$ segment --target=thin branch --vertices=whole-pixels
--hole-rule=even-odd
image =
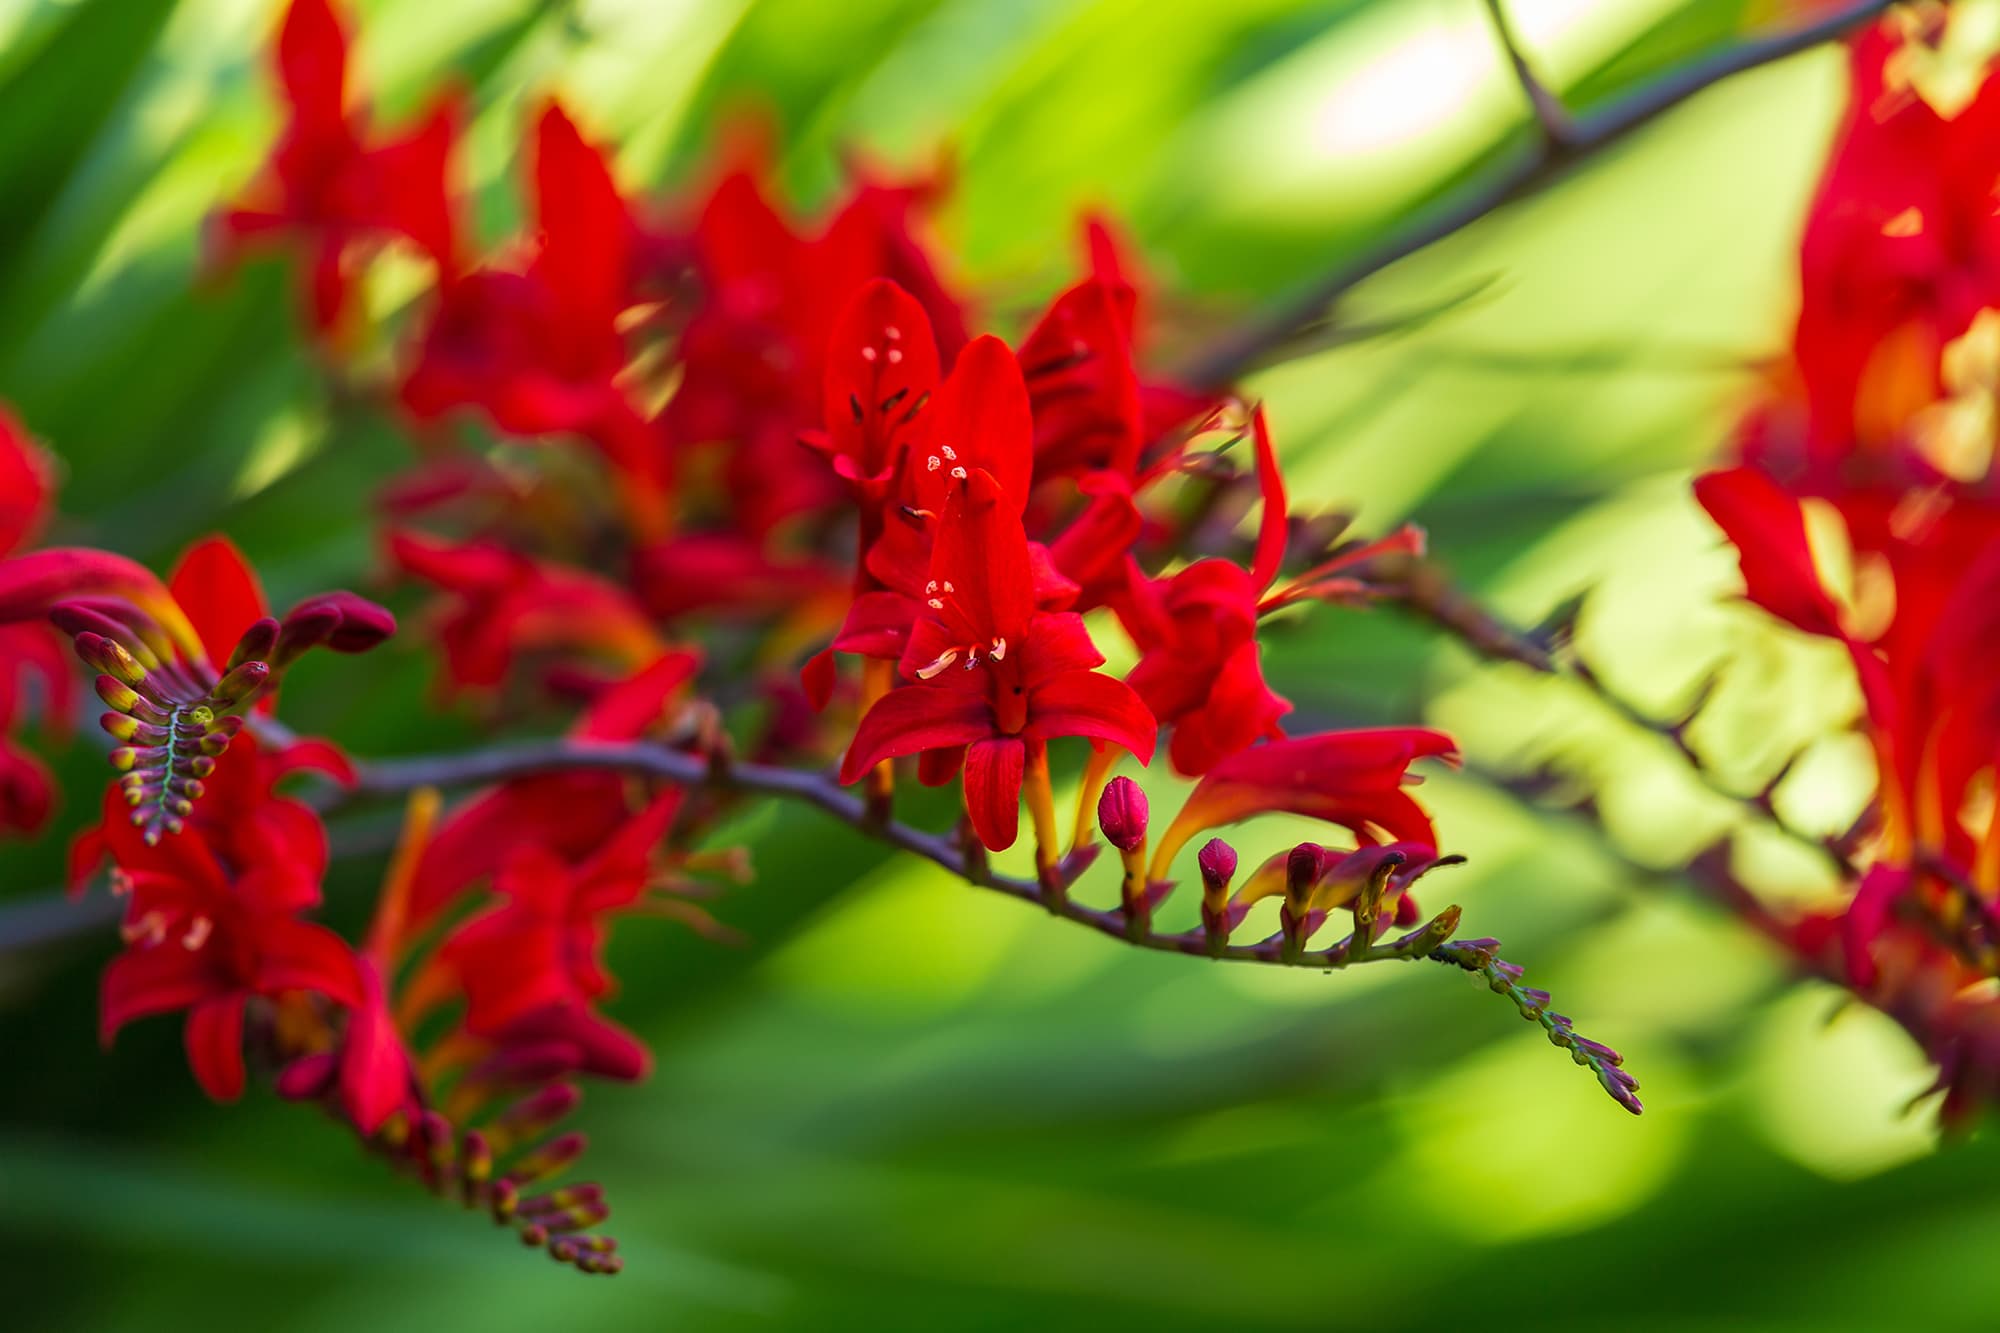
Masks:
[[[1788,839],[1826,859],[1838,874],[1852,880],[1857,870],[1836,839],[1819,836],[1791,824],[1774,808],[1773,789],[1784,772],[1758,792],[1745,793],[1724,782],[1691,746],[1685,733],[1694,715],[1673,723],[1656,718],[1613,690],[1583,663],[1568,660],[1539,637],[1514,627],[1452,583],[1434,563],[1412,560],[1398,576],[1372,585],[1380,600],[1399,606],[1452,635],[1483,658],[1519,664],[1543,675],[1566,680],[1582,688],[1601,706],[1632,727],[1651,734],[1671,746],[1703,786]]]
[[[1545,146],[1562,150],[1573,144],[1577,126],[1564,103],[1540,78],[1519,42],[1507,12],[1505,0],[1486,0],[1486,6],[1498,40],[1504,51],[1525,98]]]
[[[614,744],[560,739],[512,743],[462,754],[380,760],[358,764],[350,796],[391,796],[422,788],[458,788],[565,771],[614,771],[642,775],[718,794],[757,794],[811,805],[870,838],[928,860],[964,882],[1026,902],[1113,939],[1150,950],[1234,961],[1334,970],[1365,963],[1431,959],[1475,973],[1598,1078],[1608,1094],[1636,1115],[1642,1108],[1616,1053],[1575,1033],[1566,1018],[1550,1009],[1547,993],[1520,986],[1521,968],[1498,958],[1496,940],[1451,940],[1459,918],[1456,906],[1400,937],[1357,945],[1358,932],[1314,951],[1290,948],[1282,932],[1255,944],[1214,944],[1202,928],[1166,935],[1152,930],[1149,915],[1135,925],[1122,908],[1101,911],[1076,902],[1067,891],[1088,860],[1076,860],[1045,883],[995,873],[976,844],[962,844],[871,813],[866,801],[823,773],[751,763],[721,763],[705,755],[652,742]],[[9,938],[14,916],[33,925],[44,905],[28,904],[0,916],[0,954],[26,943]],[[98,922],[96,913],[58,911],[67,929],[41,929],[32,942],[39,944]]]
[[[648,742],[617,743],[553,740],[513,743],[459,755],[381,760],[357,766],[356,795],[394,795],[425,786],[458,787],[571,770],[620,771],[716,792],[771,796],[810,805],[873,839],[929,861],[966,882],[1041,906],[1055,915],[1114,938],[1152,950],[1266,963],[1293,961],[1299,966],[1335,968],[1347,965],[1348,940],[1288,960],[1281,956],[1282,942],[1278,936],[1255,944],[1229,946],[1213,955],[1203,932],[1129,934],[1123,909],[1097,910],[1075,902],[1066,892],[1073,875],[1057,885],[1064,892],[1048,893],[1038,881],[995,873],[983,858],[969,858],[959,841],[923,831],[899,821],[874,818],[863,798],[823,773],[738,761],[719,771],[701,754]],[[1357,961],[1417,956],[1384,944]]]
[[[1463,229],[1539,188],[1557,175],[1703,91],[1738,74],[1770,64],[1842,36],[1888,9],[1891,0],[1863,0],[1839,6],[1817,19],[1790,30],[1742,42],[1667,73],[1587,114],[1566,118],[1568,132],[1554,139],[1545,131],[1528,150],[1447,195],[1368,251],[1344,262],[1289,299],[1255,315],[1203,351],[1177,373],[1185,383],[1216,389],[1233,383],[1273,353],[1320,323],[1338,298],[1365,279]]]

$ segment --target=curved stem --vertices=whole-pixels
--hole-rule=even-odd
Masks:
[[[1364,280],[1526,196],[1561,173],[1703,91],[1739,73],[1770,64],[1842,36],[1888,9],[1891,0],[1861,0],[1840,5],[1813,21],[1779,33],[1748,40],[1670,72],[1583,115],[1552,117],[1560,107],[1532,74],[1512,43],[1510,29],[1501,32],[1514,71],[1528,91],[1539,130],[1528,149],[1448,194],[1367,251],[1337,266],[1290,298],[1257,313],[1176,371],[1182,381],[1200,388],[1224,388],[1322,321],[1336,300]]]

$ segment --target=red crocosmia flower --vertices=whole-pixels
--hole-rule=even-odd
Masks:
[[[266,616],[255,577],[227,541],[214,537],[193,548],[165,587],[149,571],[111,553],[79,549],[38,550],[0,563],[0,622],[44,615],[72,639],[78,658],[97,671],[96,692],[113,710],[100,718],[103,729],[121,743],[110,755],[135,822],[151,841],[179,830],[206,789],[214,762],[242,726],[241,711],[271,697],[284,670],[303,652],[318,645],[345,652],[366,651],[395,631],[389,612],[348,592],[309,597],[280,620]]]
[[[904,675],[913,682],[882,697],[864,717],[842,765],[841,780],[851,784],[884,759],[927,751],[964,752],[964,797],[968,814],[982,843],[995,851],[1011,846],[1016,837],[1022,783],[1029,763],[1040,759],[1047,741],[1060,736],[1086,737],[1119,745],[1149,763],[1154,745],[1156,723],[1129,686],[1093,670],[1103,662],[1077,615],[1036,611],[1027,544],[1013,498],[987,471],[974,471],[947,503],[938,521],[929,593],[904,654]],[[927,777],[947,776],[951,768],[932,765]]]
[[[901,467],[926,404],[940,382],[940,364],[929,320],[921,304],[890,280],[876,277],[861,285],[834,325],[829,343],[823,393],[825,431],[809,434],[808,443],[828,454],[835,472],[854,487],[866,513],[880,507]]]
[[[441,962],[455,971],[467,1000],[466,1027],[475,1035],[489,1037],[506,1032],[518,1022],[552,1006],[586,1008],[613,988],[601,958],[607,916],[639,905],[655,872],[654,853],[679,811],[682,793],[671,789],[622,823],[611,838],[580,864],[567,864],[548,848],[534,844],[519,845],[502,866],[494,884],[503,902],[459,927],[438,951]]]
[[[620,473],[631,518],[644,536],[663,535],[668,454],[620,383],[631,356],[621,318],[637,301],[644,238],[601,150],[588,143],[559,105],[551,104],[538,120],[533,178],[538,223],[533,255],[523,272],[488,267],[442,285],[428,330],[402,388],[403,403],[421,420],[463,408],[480,408],[502,432],[525,437],[572,433],[593,441]]]
[[[1256,629],[1265,592],[1276,579],[1285,551],[1288,518],[1285,491],[1261,408],[1252,419],[1263,510],[1252,568],[1247,571],[1227,559],[1203,559],[1164,580],[1136,579],[1122,608],[1127,626],[1143,656],[1127,679],[1162,724],[1176,727],[1169,754],[1177,771],[1196,776],[1260,739],[1279,734],[1278,721],[1292,706],[1263,682]]]
[[[314,758],[288,749],[267,753],[252,736],[242,735],[218,758],[204,782],[204,798],[195,803],[180,834],[149,843],[131,819],[129,808],[115,787],[106,794],[102,821],[78,837],[71,853],[71,889],[78,892],[105,861],[133,879],[153,874],[170,875],[230,891],[268,910],[296,912],[317,906],[328,854],[323,824],[308,805],[276,794],[276,783]]]
[[[308,307],[314,326],[322,332],[335,328],[350,300],[352,250],[399,237],[417,245],[448,277],[454,269],[455,230],[448,170],[456,132],[457,110],[449,102],[437,108],[419,129],[402,138],[373,141],[364,109],[351,106],[348,82],[348,38],[328,0],[293,0],[277,41],[277,75],[291,116],[271,160],[241,203],[216,218],[217,257],[228,263],[246,247],[294,235],[306,246]]]
[[[493,877],[516,850],[529,844],[546,848],[566,864],[579,864],[610,841],[631,816],[627,780],[608,771],[579,770],[510,780],[468,801],[443,822],[428,841],[415,870],[407,901],[405,931],[420,930],[468,889]],[[677,650],[665,654],[599,694],[570,733],[578,742],[632,741],[673,722],[701,660],[691,652]]]
[[[114,864],[114,886],[129,897],[123,927],[129,946],[104,974],[100,1027],[106,1041],[130,1020],[155,1013],[189,1009],[187,1037],[191,1065],[206,1092],[220,1101],[239,1095],[244,1077],[240,1045],[245,1005],[255,996],[274,999],[295,991],[311,991],[348,1006],[359,1002],[362,988],[351,951],[337,935],[296,915],[317,904],[326,858],[325,832],[311,809],[271,792],[275,764],[246,736],[220,757],[208,781],[209,794],[179,834],[150,843],[134,825],[116,788],[107,794],[104,821],[80,839],[72,864],[85,872],[107,856]]]
[[[1034,455],[1035,480],[1100,472],[1123,478],[1136,487],[1144,450],[1213,408],[1216,396],[1142,378],[1139,366],[1140,288],[1107,221],[1092,217],[1084,230],[1091,272],[1084,279],[1059,295],[1021,346],[1020,359],[1033,398],[1036,427]]]
[[[531,652],[589,656],[628,668],[653,660],[666,648],[646,615],[623,589],[593,574],[522,555],[495,541],[481,540],[456,545],[408,531],[389,534],[389,556],[399,569],[450,594],[437,615],[446,671],[453,686],[488,691],[502,684],[519,653]]]
[[[632,588],[647,611],[659,621],[668,624],[698,613],[740,617],[805,609],[829,620],[838,613],[843,590],[840,573],[826,561],[806,555],[791,555],[736,531],[683,532],[661,543],[646,546],[634,556]]]
[[[10,736],[36,711],[49,734],[66,737],[74,707],[71,676],[61,639],[50,626],[35,624],[0,624],[0,838],[16,833],[31,835],[42,829],[54,805],[55,791],[47,770],[36,757],[14,743]],[[4,406],[0,404],[0,558],[30,544],[40,532],[51,506],[55,471],[53,463]]]
[[[751,533],[761,536],[794,514],[824,506],[838,495],[838,479],[824,470],[797,466],[797,442],[802,434],[830,424],[821,411],[835,326],[865,284],[880,277],[894,283],[915,301],[944,361],[952,360],[966,341],[965,319],[958,302],[946,291],[915,235],[916,214],[938,193],[934,184],[892,185],[863,180],[816,237],[794,226],[770,203],[758,182],[766,171],[755,157],[723,174],[692,227],[694,262],[704,295],[677,346],[683,381],[664,410],[665,431],[678,449],[728,443],[724,472],[735,512]]]
[[[1061,294],[1022,344],[1019,356],[1033,396],[1035,424],[1035,471],[1037,480],[1101,471],[1128,478],[1135,476],[1146,441],[1138,378],[1132,361],[1131,334],[1132,295],[1129,288],[1094,276]]]
[[[917,423],[916,435],[903,450],[896,483],[896,514],[871,524],[864,517],[865,556],[856,594],[832,649],[882,661],[900,661],[909,643],[910,631],[936,593],[933,534],[947,497],[983,471],[1016,519],[1027,503],[1031,466],[1032,418],[1026,388],[1014,355],[999,338],[983,336],[968,344]],[[1040,544],[1028,543],[1026,591],[1040,610],[1062,610],[1072,606],[1078,591]]]
[[[1403,788],[1413,779],[1407,770],[1417,759],[1433,757],[1456,762],[1456,744],[1444,733],[1418,728],[1387,728],[1328,733],[1271,741],[1244,750],[1214,766],[1198,784],[1157,845],[1148,878],[1164,882],[1176,853],[1201,832],[1262,814],[1288,813],[1339,823],[1364,843],[1407,842],[1435,849],[1438,843],[1428,814]]]
[[[1845,624],[1813,561],[1799,504],[1760,473],[1743,467],[1699,479],[1696,495],[1737,549],[1749,600],[1799,628],[1841,642],[1854,662],[1866,707],[1865,728],[1877,756],[1878,792],[1872,810],[1871,859],[1840,922],[1845,976],[1866,994],[1881,973],[1876,948],[1898,902],[1914,894],[1943,902],[1953,883],[1971,884],[1987,898],[2000,892],[2000,821],[1973,794],[2000,757],[2000,681],[1990,666],[2000,642],[2000,523],[1987,508],[1945,502],[1884,553],[1897,604],[1897,618],[1879,637],[1865,642]]]
[[[1928,40],[1898,14],[1863,32],[1853,43],[1851,102],[1808,216],[1802,248],[1801,301],[1794,348],[1808,408],[1804,458],[1775,456],[1768,447],[1791,443],[1784,434],[1756,448],[1756,462],[1814,475],[1839,464],[1848,475],[1888,462],[1911,417],[1941,395],[1941,352],[1984,308],[2000,306],[2000,222],[1993,207],[1992,182],[2000,170],[2000,82],[1985,80],[1967,105],[1940,110],[1922,96],[1912,79]]]
[[[1268,688],[1263,678],[1256,629],[1261,618],[1291,603],[1359,594],[1363,585],[1344,572],[1383,554],[1421,552],[1421,532],[1407,527],[1385,539],[1346,550],[1273,591],[1286,551],[1289,519],[1284,485],[1262,408],[1251,417],[1263,511],[1250,569],[1217,557],[1197,561],[1165,579],[1149,580],[1134,574],[1123,597],[1112,601],[1143,656],[1127,679],[1162,723],[1176,727],[1170,753],[1177,771],[1198,776],[1258,740],[1280,735],[1279,721],[1292,706]]]
[[[134,889],[135,906],[145,903],[126,951],[109,965],[101,985],[101,1038],[108,1043],[126,1023],[153,1014],[187,1010],[186,1043],[191,1067],[205,1092],[220,1102],[239,1097],[245,1080],[241,1046],[246,1006],[254,998],[274,999],[296,991],[314,992],[345,1005],[360,1000],[353,956],[338,934],[282,912],[258,910],[228,892],[212,893],[184,884],[159,884],[144,894]],[[153,923],[170,917],[186,924],[154,931]]]

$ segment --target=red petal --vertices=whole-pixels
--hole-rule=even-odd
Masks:
[[[1019,650],[1021,679],[1030,687],[1059,675],[1078,670],[1089,670],[1102,665],[1105,659],[1092,640],[1080,614],[1067,612],[1038,614],[1033,618]]]
[[[1002,339],[986,334],[967,344],[924,415],[924,434],[911,463],[921,506],[934,512],[944,510],[946,496],[954,490],[954,470],[984,470],[995,479],[1011,513],[1018,516],[1026,505],[1033,462],[1033,415],[1019,363]]]
[[[843,461],[850,461],[855,478],[865,482],[879,478],[895,468],[921,418],[917,409],[938,384],[940,368],[930,322],[921,304],[897,284],[880,277],[864,284],[840,313],[829,341],[823,393],[824,420],[831,437],[831,447]]]
[[[951,747],[922,751],[918,758],[918,777],[921,784],[928,787],[940,787],[948,784],[957,778],[964,762],[966,749],[962,746]]]
[[[37,535],[47,514],[54,487],[55,468],[49,457],[33,440],[10,411],[0,405],[0,556],[25,545]]]
[[[168,579],[168,591],[192,622],[209,661],[219,665],[226,662],[244,631],[266,614],[266,603],[259,582],[238,549],[224,536],[214,535],[201,540],[185,552]]]
[[[1200,782],[1162,838],[1152,863],[1152,877],[1163,879],[1175,853],[1199,832],[1262,814],[1281,812],[1328,820],[1366,837],[1378,826],[1394,840],[1436,845],[1434,831],[1420,806],[1401,790],[1410,763],[1424,756],[1456,759],[1456,744],[1443,733],[1421,728],[1389,728],[1320,734],[1259,744],[1217,764]]]
[[[296,121],[308,129],[308,135],[328,136],[341,131],[345,116],[344,98],[347,39],[328,0],[292,0],[278,39],[278,70]]]
[[[1288,519],[1286,493],[1263,409],[1260,405],[1253,413],[1252,425],[1259,485],[1262,498],[1262,513],[1250,578],[1260,593],[1274,582],[1281,568],[1288,542]]]
[[[1136,693],[1126,683],[1094,671],[1073,671],[1050,679],[1030,690],[1028,723],[1021,733],[1027,739],[1046,740],[1062,737],[1085,737],[1117,744],[1132,753],[1143,765],[1150,762],[1157,739],[1157,722]]]
[[[884,660],[895,660],[902,657],[912,632],[912,623],[917,617],[917,603],[899,593],[886,591],[872,591],[856,597],[832,646],[838,651]]]
[[[603,152],[587,143],[560,105],[551,102],[538,124],[535,166],[536,195],[542,245],[534,270],[559,303],[570,336],[589,337],[610,334],[615,317],[624,308],[634,227]]]
[[[54,790],[48,770],[35,756],[11,744],[4,736],[0,736],[0,838],[15,833],[30,836],[38,834],[50,815],[54,800]]]
[[[883,760],[948,746],[966,745],[995,734],[990,710],[982,696],[926,685],[910,685],[893,690],[878,700],[861,722],[841,766],[840,781],[851,784]]]
[[[195,629],[155,575],[135,562],[113,553],[86,548],[46,548],[0,561],[0,623],[40,619],[58,602],[83,596],[123,599],[151,616],[189,657],[202,657],[201,643]]]
[[[677,649],[666,653],[612,687],[594,700],[574,734],[583,739],[620,741],[635,740],[666,719],[673,696],[694,677],[702,658],[695,652]]]
[[[1092,277],[1060,294],[1021,346],[1020,361],[1029,378],[1036,431],[1033,448],[1037,478],[1102,470],[1130,482],[1144,444],[1142,408],[1131,343],[1131,291],[1124,284]]]
[[[187,1008],[219,993],[219,987],[200,952],[186,950],[172,940],[152,947],[136,946],[126,949],[107,966],[100,984],[100,1039],[108,1045],[121,1027],[136,1019]]]
[[[351,1009],[341,1057],[339,1074],[342,1102],[355,1126],[365,1135],[372,1135],[394,1113],[410,1100],[410,1068],[407,1054],[386,1006],[380,975],[373,963],[361,959],[359,966],[363,1001]]]
[[[1811,550],[1800,504],[1761,472],[1745,467],[1706,474],[1694,483],[1696,497],[1736,547],[1748,597],[1759,606],[1807,632],[1841,638],[1838,612],[1823,584]]]
[[[989,850],[1000,851],[1010,847],[1017,838],[1020,799],[1027,745],[1017,737],[983,739],[971,745],[965,752],[963,788],[965,807],[977,836]]]
[[[204,1000],[189,1013],[185,1029],[185,1044],[191,1068],[205,1093],[216,1102],[232,1102],[241,1095],[246,1080],[242,1050],[242,1036],[246,997],[239,992]]]
[[[323,926],[289,918],[275,918],[259,922],[254,931],[255,987],[260,993],[275,994],[290,990],[309,990],[353,1007],[362,1001],[361,982],[355,953],[340,936]]]
[[[838,680],[834,648],[829,647],[810,656],[802,667],[800,674],[800,686],[813,712],[822,712],[830,701]]]
[[[984,648],[995,639],[1021,642],[1034,611],[1034,592],[1028,546],[1018,510],[997,483],[984,472],[974,472],[969,485],[956,490],[937,522],[930,576],[937,588],[930,593],[944,604],[934,612],[949,629],[952,642]]]
[[[1188,776],[1200,776],[1225,759],[1274,734],[1278,720],[1292,709],[1289,702],[1270,691],[1262,676],[1258,643],[1253,638],[1240,644],[1207,684],[1204,703],[1178,719],[1170,753],[1176,770]]]
[[[317,738],[308,738],[294,742],[275,754],[265,770],[271,782],[294,772],[311,771],[325,775],[343,787],[352,789],[359,779],[352,763],[341,748],[333,742]]]

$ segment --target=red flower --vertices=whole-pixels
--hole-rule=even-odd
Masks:
[[[2000,170],[2000,82],[1985,80],[1967,105],[1943,113],[1923,96],[1913,77],[1943,29],[1898,13],[1863,31],[1852,44],[1850,104],[1807,217],[1801,255],[1801,300],[1793,345],[1802,403],[1778,402],[1750,423],[1745,446],[1753,462],[1816,488],[1873,477],[1901,485],[1933,470],[1935,461],[1910,448],[1912,417],[1939,398],[1944,385],[1940,356],[1984,308],[2000,306],[2000,223],[1993,208],[1992,182]]]
[[[1904,526],[1901,538],[1884,553],[1899,607],[1894,622],[1873,642],[1857,637],[1824,587],[1812,556],[1799,504],[1757,471],[1741,468],[1702,477],[1696,495],[1738,550],[1748,598],[1799,628],[1841,642],[1853,660],[1866,705],[1865,728],[1876,752],[1879,784],[1873,811],[1872,865],[1842,919],[1846,972],[1857,987],[1870,987],[1879,972],[1872,952],[1897,902],[1910,895],[1941,894],[1940,875],[1973,885],[1988,897],[2000,891],[2000,821],[1971,798],[1976,783],[2000,754],[2000,683],[1990,666],[2000,642],[2000,522],[1984,507],[1941,505]]]
[[[626,779],[612,772],[583,770],[515,779],[480,794],[455,810],[428,841],[413,874],[402,931],[418,932],[474,886],[493,877],[516,851],[525,846],[543,847],[567,865],[581,863],[613,839],[631,815]],[[662,656],[597,696],[570,734],[581,741],[628,741],[672,722],[680,699],[700,662],[694,654],[680,650]]]
[[[503,903],[461,925],[439,950],[439,959],[455,972],[468,1004],[464,1025],[476,1036],[501,1036],[553,1007],[586,1010],[613,987],[601,957],[607,916],[639,905],[655,873],[654,849],[662,843],[681,805],[681,793],[670,789],[639,813],[623,820],[612,836],[578,864],[568,864],[542,844],[517,844],[494,881]]]
[[[1020,359],[1033,401],[1035,421],[1034,470],[1037,483],[1060,476],[1109,473],[1137,487],[1143,451],[1211,408],[1216,398],[1167,383],[1143,381],[1139,368],[1140,292],[1107,222],[1092,217],[1084,229],[1090,275],[1058,296],[1020,347]]]
[[[242,202],[217,217],[218,258],[228,263],[246,247],[293,234],[307,247],[308,307],[314,327],[325,333],[339,324],[352,287],[351,252],[357,246],[399,237],[414,243],[448,276],[455,266],[454,218],[447,171],[456,131],[456,110],[450,103],[440,105],[419,129],[400,139],[372,142],[364,111],[351,108],[347,75],[348,39],[328,0],[292,0],[279,35],[276,72],[291,116],[268,165]]]
[[[402,385],[403,403],[422,420],[465,407],[481,408],[501,431],[518,437],[577,434],[595,443],[620,473],[632,519],[645,536],[663,533],[668,475],[666,450],[620,384],[631,357],[620,318],[637,302],[647,241],[615,184],[605,154],[587,142],[559,105],[551,102],[538,121],[533,175],[538,227],[532,257],[521,272],[488,267],[443,284],[417,359]]]
[[[1292,706],[1264,683],[1256,632],[1262,616],[1294,602],[1340,596],[1359,587],[1341,571],[1386,552],[1421,550],[1421,534],[1409,527],[1380,542],[1345,551],[1272,592],[1286,551],[1288,515],[1284,485],[1261,407],[1251,421],[1263,507],[1252,565],[1247,571],[1232,561],[1216,558],[1199,560],[1166,579],[1148,580],[1134,572],[1124,596],[1114,603],[1143,656],[1127,679],[1162,724],[1175,727],[1170,753],[1176,770],[1197,776],[1261,739],[1280,735],[1279,720]]]
[[[147,1015],[186,1009],[189,1060],[204,1089],[217,1100],[231,1100],[243,1089],[241,1034],[247,1001],[309,990],[347,1006],[360,1002],[361,984],[350,949],[327,928],[299,920],[296,914],[317,904],[326,858],[325,832],[310,808],[272,793],[285,759],[267,757],[246,737],[218,759],[198,814],[174,837],[150,842],[135,828],[116,789],[107,794],[103,823],[80,839],[73,865],[85,873],[106,856],[114,863],[114,885],[129,896],[123,929],[129,946],[109,967],[102,982],[101,1029],[106,1042],[126,1023]]]
[[[1438,842],[1428,814],[1404,789],[1412,762],[1429,756],[1456,762],[1456,745],[1448,735],[1422,728],[1388,728],[1329,733],[1272,741],[1250,747],[1215,766],[1196,787],[1156,847],[1148,878],[1165,881],[1176,853],[1199,833],[1261,814],[1286,813],[1327,820],[1347,828],[1364,844],[1387,842],[1414,844],[1435,851]]]
[[[1148,763],[1154,746],[1155,722],[1129,686],[1093,670],[1103,662],[1077,615],[1036,611],[1028,550],[1014,498],[988,471],[974,470],[947,502],[938,522],[925,615],[916,623],[903,657],[903,674],[914,683],[887,693],[864,717],[842,764],[841,781],[852,783],[883,759],[926,751],[963,752],[965,805],[974,827],[986,847],[1002,850],[1015,841],[1023,774],[1051,738],[1077,735],[1120,745]]]
[[[389,535],[389,556],[400,569],[450,594],[437,613],[437,632],[444,651],[446,673],[455,687],[489,691],[504,682],[519,653],[527,652],[584,655],[628,670],[659,655],[665,648],[649,619],[622,588],[593,574],[522,555],[493,539],[454,545],[415,533],[396,531]]]
[[[934,182],[892,186],[863,178],[817,237],[793,226],[766,198],[758,180],[765,173],[753,156],[751,163],[725,172],[692,227],[692,250],[703,297],[678,340],[683,381],[664,410],[666,432],[679,450],[727,442],[724,476],[734,513],[749,532],[761,536],[788,517],[829,503],[839,492],[827,471],[797,465],[800,434],[837,421],[847,405],[821,418],[836,327],[864,284],[879,278],[893,282],[924,312],[923,326],[945,362],[954,359],[967,340],[961,304],[945,289],[915,234],[916,216],[939,192]],[[842,339],[838,346],[856,353],[859,346]]]
[[[39,696],[42,725],[56,737],[67,735],[74,705],[70,674],[60,639],[48,625],[0,624],[0,838],[16,832],[31,835],[43,828],[54,803],[54,788],[46,769],[34,755],[15,744],[10,735],[29,719],[29,704]],[[33,542],[46,519],[54,489],[54,465],[5,407],[0,405],[0,558]]]
[[[241,712],[261,697],[266,708],[283,672],[300,654],[318,645],[342,652],[364,652],[395,632],[395,618],[379,606],[346,592],[326,593],[297,604],[282,621],[268,616],[254,575],[226,539],[210,538],[188,551],[167,586],[134,562],[103,551],[55,548],[0,561],[0,623],[45,616],[72,637],[78,658],[97,671],[96,692],[113,710],[100,723],[120,744],[110,755],[135,822],[150,841],[178,831],[206,790],[216,760],[242,725]]]

